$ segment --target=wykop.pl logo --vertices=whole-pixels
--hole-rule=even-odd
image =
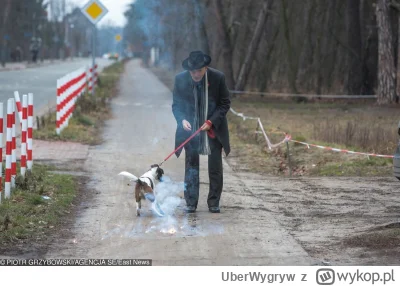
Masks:
[[[335,282],[335,271],[329,268],[321,268],[323,269],[319,269],[316,273],[316,280],[317,284],[322,285],[333,285]]]

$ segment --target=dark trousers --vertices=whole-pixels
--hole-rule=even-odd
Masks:
[[[211,155],[208,156],[208,169],[210,186],[209,184],[209,192],[207,200],[208,207],[219,207],[219,203],[223,187],[222,149],[222,145],[217,138],[213,139],[209,138],[209,142],[211,151]],[[193,206],[197,208],[199,197],[199,157],[196,140],[194,140],[185,145],[185,188],[184,195],[187,206]]]

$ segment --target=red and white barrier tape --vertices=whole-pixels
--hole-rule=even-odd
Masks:
[[[280,142],[275,144],[272,144],[265,131],[262,123],[260,118],[258,117],[249,117],[242,114],[244,113],[239,113],[234,110],[231,108],[230,107],[230,111],[236,115],[242,118],[244,119],[242,120],[257,120],[259,126],[260,126],[262,134],[263,134],[266,141],[269,149],[275,148],[291,139],[290,135],[286,135],[284,139]]]
[[[310,146],[326,150],[337,152],[352,154],[359,155],[364,155],[370,157],[370,156],[373,157],[390,158],[394,158],[394,156],[392,155],[384,155],[372,153],[358,152],[342,149],[335,148],[324,146],[312,144],[295,140],[291,140],[289,141],[294,142],[299,144],[306,145],[309,149],[310,147]]]
[[[234,114],[242,118],[243,118],[244,121],[248,119],[251,120],[259,120],[259,117],[252,117],[244,116],[243,113],[239,113],[234,110],[232,109],[234,108],[230,108],[230,111]]]
[[[85,89],[86,85],[86,71],[83,67],[63,77],[57,81],[57,118],[56,129],[58,136],[64,128],[68,126],[68,122],[71,117],[75,107],[75,103],[78,97],[82,95]]]
[[[243,118],[243,120],[249,119],[253,120],[257,120],[259,125],[261,129],[261,133],[263,134],[266,141],[269,149],[275,148],[287,142],[293,142],[305,145],[309,148],[310,146],[331,151],[351,154],[358,155],[364,155],[369,157],[394,158],[394,156],[392,155],[384,155],[372,153],[359,152],[342,149],[335,148],[308,143],[295,140],[291,139],[291,135],[285,133],[285,138],[280,142],[276,144],[272,144],[265,131],[260,118],[243,116],[243,113],[239,113],[235,111],[231,108],[231,112],[238,116]]]

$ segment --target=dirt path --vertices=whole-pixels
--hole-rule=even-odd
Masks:
[[[137,175],[144,173],[151,164],[161,162],[173,149],[175,122],[171,110],[171,93],[152,73],[142,68],[138,61],[130,61],[120,84],[120,96],[113,101],[114,118],[109,121],[104,132],[105,144],[89,149],[89,156],[85,164],[85,169],[90,170],[93,175],[88,187],[95,193],[95,198],[83,207],[72,230],[74,236],[57,240],[46,254],[46,258],[65,257],[100,258],[152,258],[154,265],[310,265],[316,263],[292,236],[280,224],[266,207],[263,201],[249,193],[245,182],[224,162],[225,186],[221,202],[221,214],[212,214],[208,212],[206,201],[208,190],[208,179],[206,171],[207,159],[201,158],[201,197],[197,214],[186,215],[183,211],[184,203],[182,189],[184,158],[172,158],[162,166],[170,180],[160,187],[160,191],[168,192],[168,196],[164,195],[162,207],[172,215],[162,218],[154,217],[146,202],[143,207],[143,216],[138,219],[135,215],[135,206],[132,187],[128,187],[123,179],[117,176],[119,172],[125,170]],[[268,181],[260,184],[267,185]]]
[[[266,210],[300,243],[310,256],[320,263],[327,265],[398,265],[400,261],[400,195],[399,182],[391,177],[387,178],[290,178],[268,177],[247,173],[236,173],[246,187],[249,195],[258,199]]]

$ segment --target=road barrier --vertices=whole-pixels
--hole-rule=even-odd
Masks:
[[[16,114],[15,111],[16,109],[14,104],[12,104],[12,147],[11,160],[12,158],[11,168],[12,166],[11,181],[11,187],[13,188],[15,187],[16,169],[16,138],[15,119]],[[13,99],[13,103],[15,102]]]
[[[20,99],[19,92],[17,91],[15,91],[14,94],[15,101],[17,108],[19,121],[21,126],[22,126],[22,107]]]
[[[22,123],[21,144],[21,154],[20,165],[21,175],[25,177],[26,167],[26,156],[27,128],[27,118],[28,100],[27,95],[23,95],[22,106]]]
[[[28,113],[27,134],[27,166],[28,170],[31,170],[33,165],[33,112],[34,108],[33,103],[33,94],[29,92],[28,97]]]
[[[93,89],[97,83],[98,79],[98,71],[97,73],[98,65],[96,64],[92,67],[88,68],[87,72],[88,76],[88,92],[92,94],[93,94]]]
[[[11,192],[11,187],[12,165],[12,120],[14,99],[10,98],[7,102],[7,135],[6,148],[6,166],[5,185],[5,189],[4,198],[10,198]]]
[[[75,104],[78,98],[86,91],[93,94],[93,90],[96,86],[97,80],[97,63],[94,67],[88,68],[84,67],[66,75],[58,80],[57,81],[57,100],[56,131],[59,136],[61,134],[62,130],[66,128],[75,108]]]
[[[77,100],[85,91],[87,84],[87,74],[85,68],[80,69],[66,75],[58,80],[57,81],[57,102],[56,125],[56,131],[59,136],[64,128],[68,126],[68,122],[71,117],[73,112],[75,108],[75,104]]]
[[[18,90],[14,92],[14,98],[9,98],[7,102],[7,111],[6,124],[7,128],[6,133],[6,163],[4,185],[4,198],[10,198],[12,188],[16,187],[15,182],[17,174],[17,158],[16,153],[17,149],[16,130],[16,117],[18,112],[18,118],[20,118],[21,134],[21,154],[20,163],[21,175],[25,177],[26,170],[32,170],[33,164],[33,94],[23,95],[22,105],[21,103]],[[3,191],[3,174],[2,170],[3,164],[3,147],[0,143],[0,203],[1,203]],[[0,142],[3,142],[3,128],[4,116],[3,103],[0,103]],[[19,116],[21,113],[21,119]]]

